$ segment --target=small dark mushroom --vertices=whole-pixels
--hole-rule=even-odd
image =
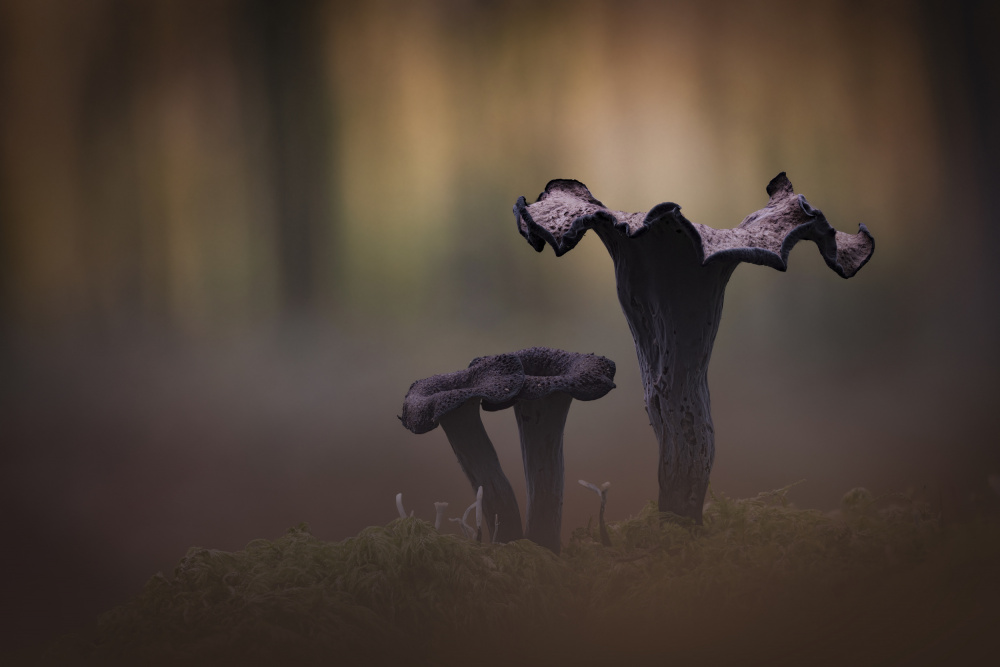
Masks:
[[[560,537],[564,484],[563,434],[569,408],[573,399],[587,401],[601,398],[615,387],[613,380],[616,369],[614,362],[602,356],[574,353],[543,347],[534,347],[515,353],[524,368],[524,381],[520,392],[508,400],[495,402],[484,399],[483,410],[492,411],[513,407],[519,430],[527,490],[526,524],[525,533],[526,537],[558,554],[560,550]]]
[[[485,430],[480,415],[480,401],[501,402],[512,400],[522,388],[524,377],[521,361],[514,355],[498,355],[479,359],[464,370],[435,376],[414,382],[405,396],[401,419],[404,426],[415,434],[421,434],[434,429],[440,423],[457,458],[473,489],[483,488],[483,509],[487,517],[498,517],[499,529],[496,534],[498,541],[506,543],[523,537],[520,513],[514,492],[502,469],[495,449]]]
[[[707,376],[708,366],[722,311],[725,288],[736,266],[743,261],[785,271],[790,250],[801,239],[815,242],[828,266],[843,278],[850,278],[871,258],[875,242],[863,224],[855,235],[837,231],[828,223],[824,215],[794,191],[783,171],[767,185],[768,206],[746,217],[735,229],[716,229],[688,221],[675,203],[661,203],[644,214],[609,210],[579,181],[552,180],[535,203],[529,205],[522,196],[513,207],[519,231],[539,253],[547,242],[559,257],[574,248],[588,229],[594,229],[614,261],[619,300],[633,335],[644,387],[648,415],[659,444],[659,510],[700,522],[715,450]]]

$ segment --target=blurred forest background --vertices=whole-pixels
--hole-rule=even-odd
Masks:
[[[533,252],[515,228],[511,208],[520,194],[532,201],[551,178],[578,178],[612,208],[639,211],[675,200],[692,221],[729,228],[766,203],[765,184],[780,170],[842,232],[867,224],[878,246],[871,262],[849,282],[830,272],[811,243],[795,248],[787,275],[757,265],[740,267],[731,282],[710,376],[718,446],[712,488],[739,497],[806,479],[790,496],[800,505],[828,510],[853,486],[920,494],[951,517],[996,507],[986,476],[1000,470],[997,373],[1000,368],[1000,215],[991,198],[1000,183],[999,5],[983,1],[647,2],[456,0],[363,3],[248,0],[0,0],[0,490],[5,619],[0,646],[13,650],[79,627],[137,592],[152,573],[171,569],[190,545],[233,550],[306,520],[317,536],[336,540],[395,517],[394,494],[427,520],[440,499],[459,513],[473,498],[441,431],[412,436],[395,419],[411,381],[464,367],[472,357],[543,345],[608,356],[618,363],[617,389],[600,401],[572,406],[566,434],[566,532],[597,515],[597,498],[574,480],[611,481],[609,519],[629,517],[656,494],[656,444],[646,421],[632,341],[616,299],[611,261],[593,234],[563,258]],[[511,481],[523,493],[516,429],[509,411],[485,417]]]

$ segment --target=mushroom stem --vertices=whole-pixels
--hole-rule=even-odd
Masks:
[[[612,546],[605,522],[605,513],[608,489],[610,488],[610,482],[606,482],[599,487],[596,485],[584,480],[578,480],[580,484],[595,491],[600,496],[599,528],[602,545],[608,547]]]
[[[612,546],[609,534],[606,527],[605,518],[605,513],[607,497],[607,489],[605,488],[600,495],[601,501],[599,515],[599,528],[602,545],[606,547]]]
[[[477,542],[482,542],[482,527],[483,487],[479,486],[477,492],[476,501],[474,506],[476,511],[475,515],[476,527],[476,538]]]
[[[474,491],[482,487],[482,505],[487,515],[498,515],[502,524],[497,536],[500,542],[508,542],[522,538],[520,514],[514,492],[501,467],[496,451],[485,430],[480,415],[480,398],[474,398],[466,401],[460,406],[440,418],[440,424],[443,429],[463,471],[469,480]]]
[[[444,516],[444,513],[447,508],[449,504],[446,502],[435,502],[434,504],[436,513],[434,526],[436,530],[440,530],[441,523]]]
[[[707,376],[709,363],[721,316],[725,288],[738,262],[723,257],[704,266],[692,243],[678,243],[675,238],[680,229],[673,226],[652,226],[641,240],[624,237],[613,230],[595,229],[614,260],[620,304],[633,334],[643,385],[648,416],[659,445],[659,509],[701,522],[703,506],[715,453],[714,433]],[[663,285],[684,286],[678,289],[662,289]]]
[[[561,516],[563,501],[564,481],[563,433],[572,397],[566,392],[555,392],[538,399],[518,401],[513,408],[519,430],[527,491],[527,509],[526,537],[558,554],[560,550]]]

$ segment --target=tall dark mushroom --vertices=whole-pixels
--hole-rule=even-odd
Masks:
[[[440,423],[457,458],[473,489],[483,488],[483,506],[491,534],[494,516],[499,519],[499,530],[495,533],[500,543],[519,539],[523,536],[520,513],[514,492],[502,469],[494,447],[485,430],[480,415],[480,403],[484,400],[496,403],[512,400],[523,387],[524,375],[521,362],[516,355],[499,355],[478,359],[466,369],[420,380],[412,384],[404,400],[401,421],[406,428],[418,435],[433,430]]]
[[[715,449],[707,376],[709,362],[720,319],[726,284],[739,262],[759,264],[785,271],[790,250],[800,239],[814,240],[828,266],[844,278],[852,277],[872,256],[875,241],[863,224],[855,235],[835,231],[820,211],[811,207],[802,195],[796,195],[783,171],[767,185],[768,206],[748,216],[734,229],[715,229],[686,220],[675,203],[661,203],[645,214],[610,211],[581,183],[571,180],[552,180],[533,205],[521,197],[513,207],[519,231],[539,253],[547,242],[559,257],[573,248],[588,229],[594,229],[613,258],[620,303],[633,335],[644,387],[647,412],[659,444],[659,510],[700,521]]]
[[[489,412],[513,406],[519,430],[527,491],[526,524],[525,537],[559,554],[560,550],[561,517],[564,489],[563,435],[569,408],[573,399],[586,401],[599,399],[615,387],[613,380],[616,369],[614,362],[599,355],[574,353],[543,347],[534,347],[515,353],[524,368],[524,383],[519,393],[506,401],[492,402],[484,399],[482,407]]]

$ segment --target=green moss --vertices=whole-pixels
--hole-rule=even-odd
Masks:
[[[1000,554],[1000,532],[995,522],[982,522],[945,532],[930,509],[907,497],[875,498],[861,488],[846,494],[841,511],[833,514],[797,509],[787,501],[789,487],[740,501],[713,493],[701,527],[667,521],[651,503],[632,519],[609,525],[613,547],[602,547],[594,527],[577,529],[559,557],[525,540],[495,547],[436,532],[429,523],[410,518],[366,529],[355,537],[335,543],[318,540],[302,524],[276,540],[255,540],[236,553],[192,547],[169,577],[155,575],[136,599],[102,616],[95,632],[63,639],[48,652],[51,663],[264,664],[491,663],[530,656],[565,661],[629,660],[633,664],[670,655],[701,661],[758,645],[764,638],[797,645],[810,640],[815,623],[833,624],[857,639],[859,628],[872,626],[857,610],[908,598],[891,586],[923,591],[918,603],[952,595],[949,582],[978,568],[988,573]],[[974,600],[983,582],[963,589]],[[851,646],[841,635],[835,646]]]

